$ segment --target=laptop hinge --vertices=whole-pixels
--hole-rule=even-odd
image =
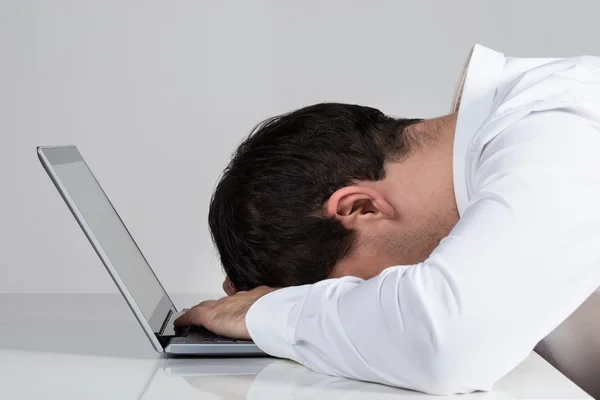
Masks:
[[[165,319],[162,324],[160,329],[159,334],[160,335],[162,336],[172,315],[173,313],[172,309],[169,309],[168,313]]]

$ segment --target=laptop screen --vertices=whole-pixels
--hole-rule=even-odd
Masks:
[[[150,326],[153,332],[159,332],[162,324],[169,310],[174,308],[169,298],[99,184],[75,147],[42,148],[41,151],[49,162],[51,167],[63,190],[76,210],[72,210],[75,214],[79,213],[85,225],[89,228],[86,233],[100,256],[109,260],[109,273],[114,268],[113,278],[119,287],[124,286]],[[122,281],[122,286],[118,281]]]

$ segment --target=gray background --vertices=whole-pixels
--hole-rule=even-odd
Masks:
[[[218,292],[222,277],[206,226],[207,207],[211,191],[232,150],[257,122],[269,116],[312,103],[324,101],[354,102],[374,106],[396,116],[431,117],[449,112],[456,85],[471,46],[478,42],[512,56],[551,57],[600,53],[597,25],[600,8],[596,1],[348,1],[94,1],[0,1],[0,292],[113,292],[115,287],[35,158],[35,145],[76,143],[169,292]]]

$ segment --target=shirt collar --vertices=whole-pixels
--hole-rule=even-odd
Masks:
[[[467,65],[463,73],[454,101],[454,111],[458,110],[457,122],[455,132],[453,156],[453,169],[454,189],[459,215],[462,216],[468,204],[468,197],[466,177],[466,159],[469,146],[481,125],[488,116],[491,110],[492,104],[499,81],[500,75],[504,66],[505,58],[503,54],[481,45],[475,44],[468,59]]]

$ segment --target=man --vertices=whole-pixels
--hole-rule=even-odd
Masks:
[[[600,286],[600,58],[532,59],[511,58],[476,44],[470,58],[452,114],[430,120],[394,119],[368,107],[338,104],[315,105],[263,122],[239,148],[214,192],[209,215],[210,228],[228,278],[224,286],[230,297],[200,304],[179,319],[176,324],[202,324],[219,334],[252,339],[267,353],[297,361],[319,372],[439,394],[486,390],[527,356],[537,343],[565,319]]]

